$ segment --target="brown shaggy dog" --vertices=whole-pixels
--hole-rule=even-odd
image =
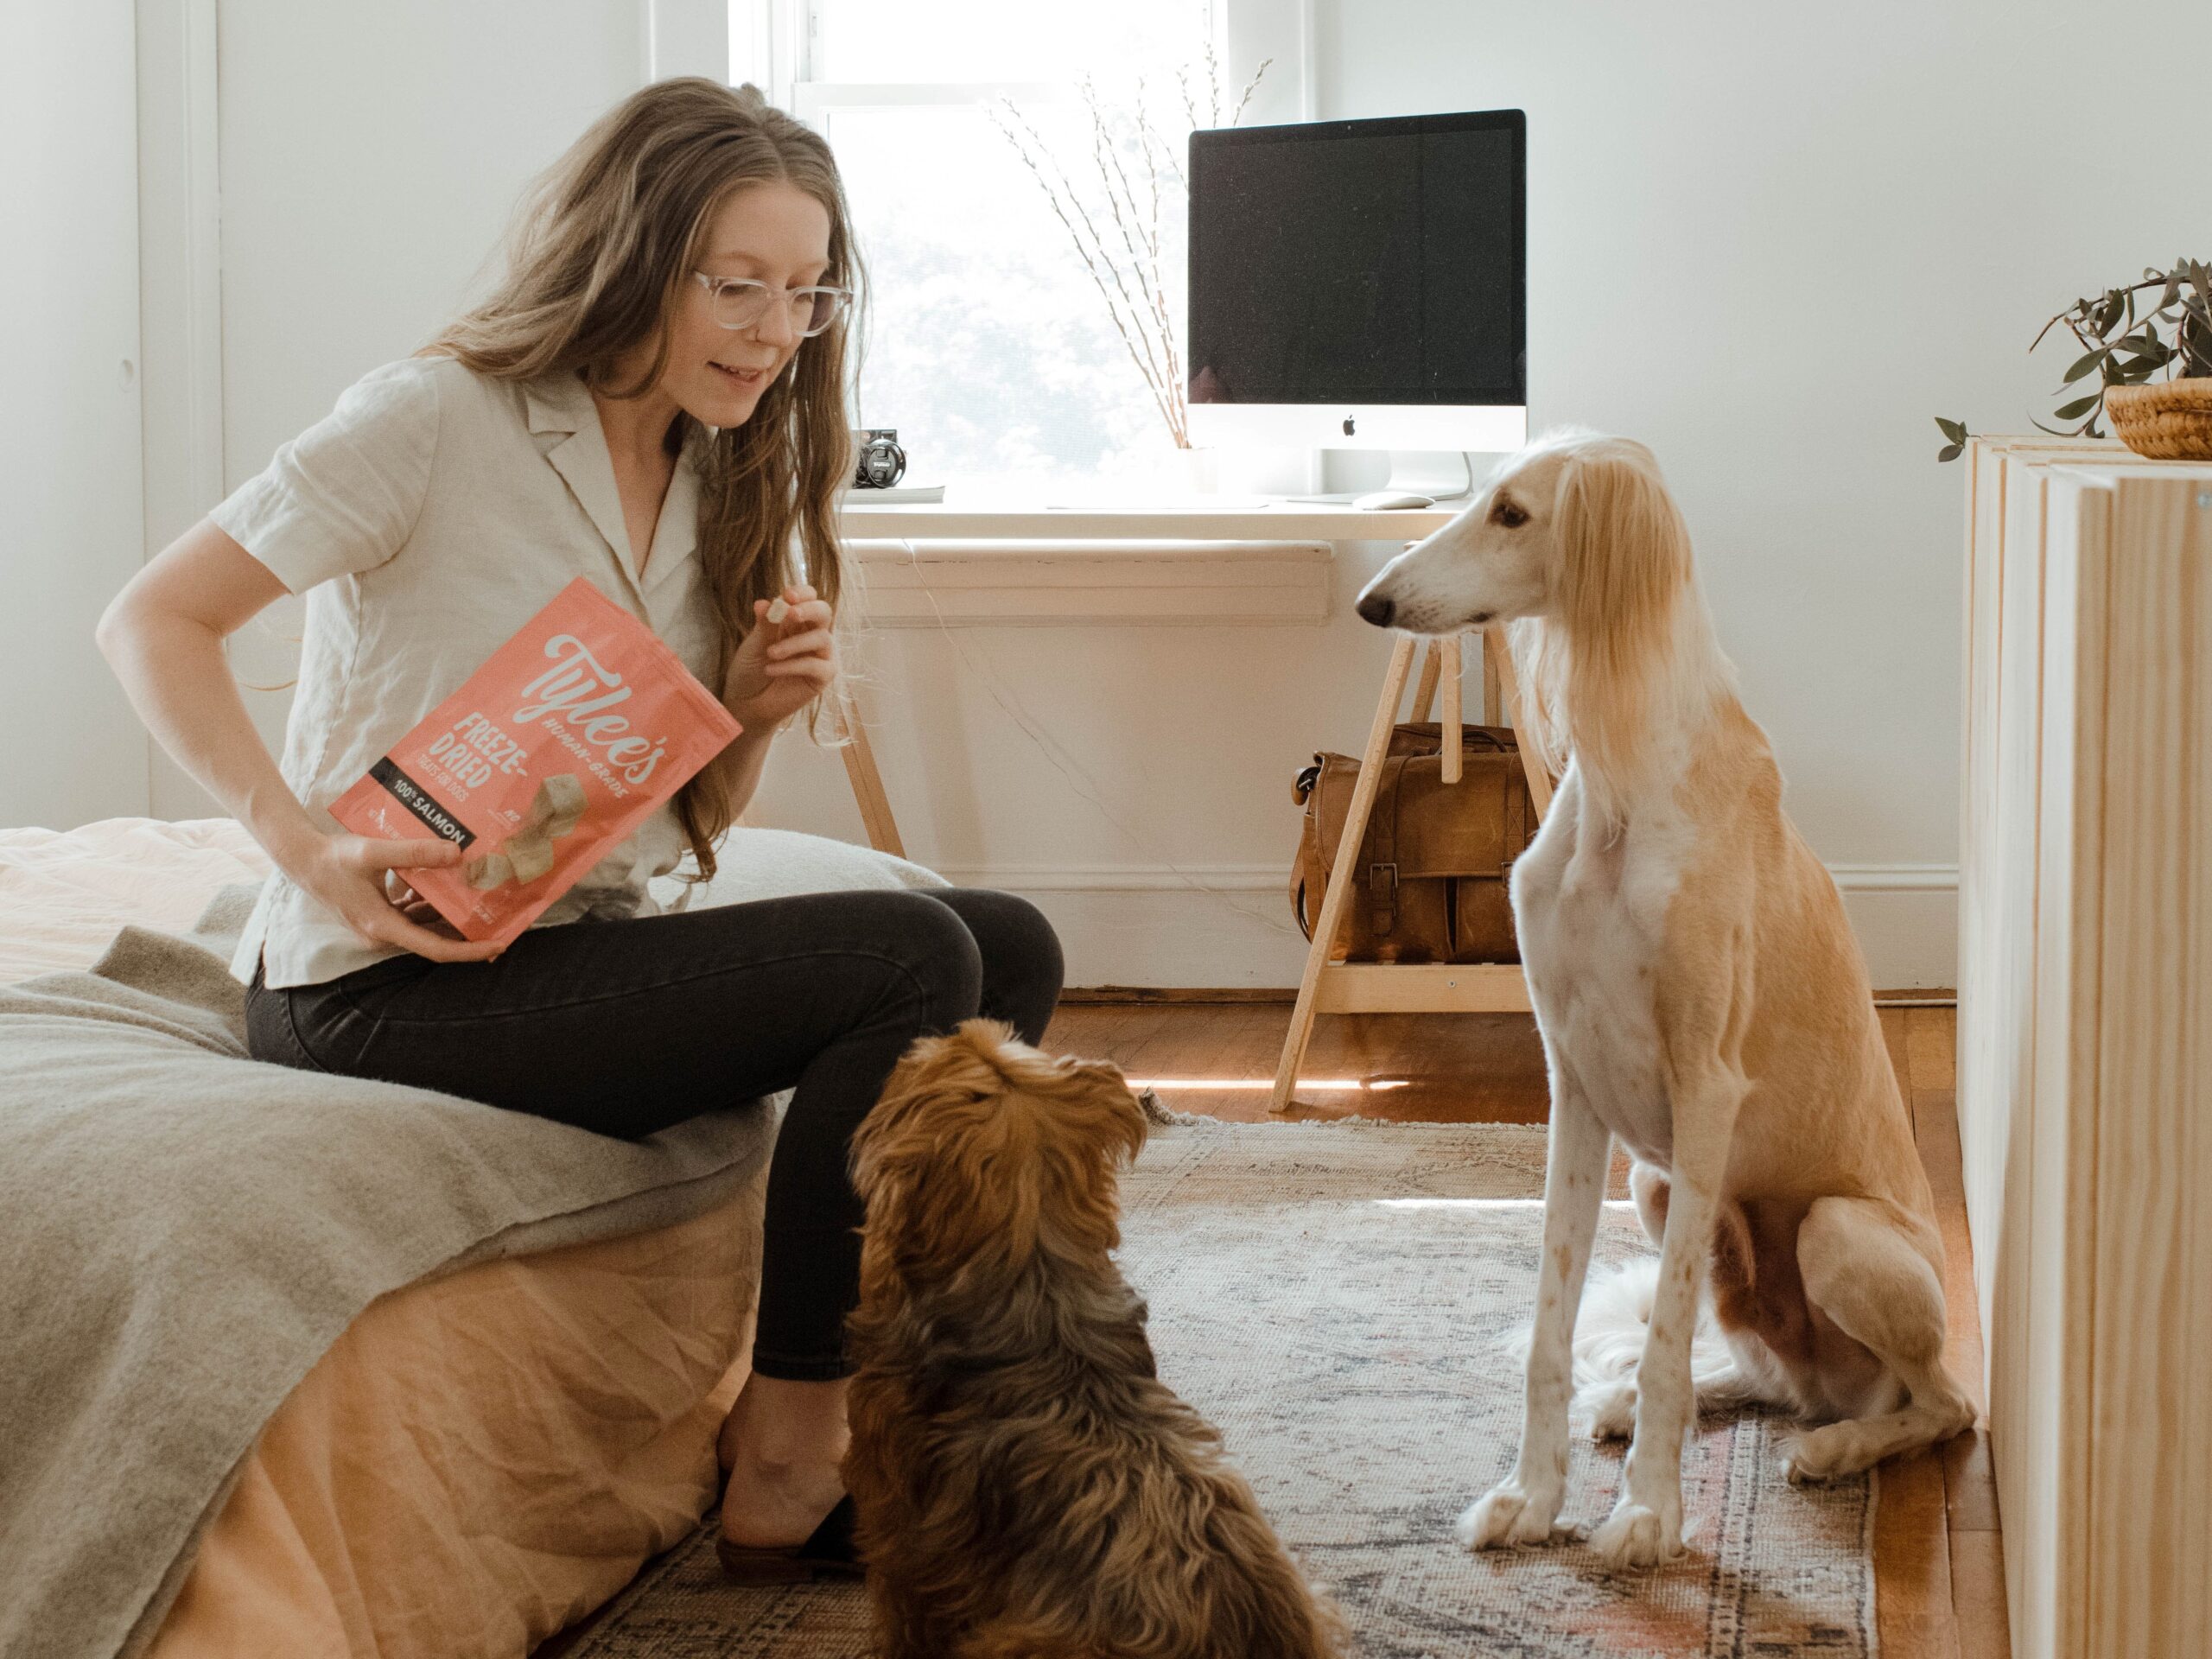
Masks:
[[[1049,1058],[980,1019],[911,1050],[855,1140],[855,1174],[868,1206],[845,1478],[855,1501],[883,1659],[1313,1659],[1343,1651],[1340,1620],[1306,1586],[1207,1423],[1157,1379],[1143,1306],[1116,1268],[1117,1169],[1143,1145],[1147,1121],[1118,1070],[1109,1064]]]

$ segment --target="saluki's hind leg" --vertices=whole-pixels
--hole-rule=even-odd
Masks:
[[[1871,1200],[1830,1196],[1812,1204],[1798,1234],[1797,1254],[1806,1297],[1847,1335],[1870,1350],[1907,1390],[1906,1402],[1897,1409],[1811,1429],[1796,1436],[1784,1451],[1784,1471],[1792,1481],[1821,1480],[1858,1473],[1885,1459],[1940,1442],[1973,1426],[1974,1413],[1970,1401],[1942,1363],[1946,1307],[1938,1273],[1883,1205]]]

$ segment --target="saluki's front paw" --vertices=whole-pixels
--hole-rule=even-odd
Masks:
[[[1605,1383],[1591,1390],[1585,1397],[1592,1410],[1591,1438],[1600,1441],[1629,1439],[1633,1433],[1637,1401],[1637,1385],[1631,1379]]]
[[[1682,1529],[1678,1508],[1669,1515],[1631,1501],[1624,1496],[1611,1515],[1592,1536],[1591,1546],[1609,1568],[1618,1571],[1655,1567],[1680,1555],[1683,1551]]]
[[[1516,1479],[1506,1479],[1465,1510],[1453,1529],[1457,1541],[1470,1550],[1543,1542],[1551,1538],[1564,1493],[1556,1490],[1546,1494],[1529,1494]]]

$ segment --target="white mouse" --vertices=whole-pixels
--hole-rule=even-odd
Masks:
[[[1385,490],[1364,493],[1355,497],[1351,504],[1354,508],[1365,511],[1413,509],[1426,509],[1435,505],[1433,498],[1414,493]]]

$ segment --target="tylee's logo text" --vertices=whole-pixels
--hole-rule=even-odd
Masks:
[[[558,714],[564,723],[587,741],[601,747],[609,764],[618,768],[631,785],[644,784],[665,753],[664,747],[631,733],[627,716],[601,712],[628,700],[632,693],[620,674],[599,663],[582,642],[569,633],[554,635],[547,641],[543,652],[555,664],[523,688],[523,704],[514,711],[517,722],[532,725],[550,714]]]

